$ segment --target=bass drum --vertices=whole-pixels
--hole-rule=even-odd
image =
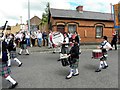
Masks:
[[[58,32],[53,32],[52,37],[52,41],[55,46],[59,46],[63,43],[64,39],[64,37],[62,33]]]

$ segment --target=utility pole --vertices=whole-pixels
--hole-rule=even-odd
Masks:
[[[30,34],[30,0],[28,0],[28,31]]]

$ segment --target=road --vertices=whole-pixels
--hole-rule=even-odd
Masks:
[[[18,81],[19,85],[15,88],[118,88],[118,49],[117,51],[113,50],[108,52],[108,59],[107,61],[109,66],[108,68],[103,70],[100,72],[99,73],[95,72],[95,69],[97,69],[99,65],[99,60],[97,59],[91,59],[92,49],[82,49],[82,54],[80,55],[79,70],[79,76],[75,76],[68,80],[65,79],[66,75],[69,73],[69,67],[63,67],[60,62],[56,61],[59,59],[59,53],[57,53],[53,54],[53,53],[49,51],[43,52],[35,51],[31,51],[29,56],[24,55],[18,56],[19,60],[24,64],[20,67],[18,67],[16,63],[13,60],[12,62],[12,66],[11,68],[12,72],[11,76]],[[8,82],[3,79],[2,81],[3,85],[0,85],[0,87],[2,87],[4,88],[9,86],[10,85]]]

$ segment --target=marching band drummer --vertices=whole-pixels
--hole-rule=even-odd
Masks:
[[[1,76],[6,79],[6,80],[11,82],[13,84],[8,88],[11,89],[15,88],[18,84],[10,75],[11,71],[7,64],[8,58],[8,57],[7,53],[8,55],[7,50],[7,42],[6,44],[5,39],[2,43],[2,62],[0,62],[0,76]]]
[[[107,51],[111,49],[112,48],[110,44],[107,40],[107,36],[103,36],[103,40],[100,46],[96,47],[102,50],[102,54],[104,55],[100,58],[100,64],[98,69],[94,71],[96,72],[100,72],[102,68],[103,69],[106,69],[108,66],[107,61],[106,63],[107,58],[108,54],[107,56]]]
[[[66,76],[66,79],[70,79],[72,76],[76,76],[79,75],[78,67],[79,61],[79,48],[78,44],[75,40],[74,38],[73,40],[73,44],[74,44],[71,49],[70,52],[69,57],[70,55],[70,63],[71,61],[70,66],[70,71],[69,75]]]

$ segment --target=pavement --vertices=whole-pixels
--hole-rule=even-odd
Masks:
[[[37,47],[30,47],[28,48],[30,52],[53,52],[53,48],[49,48],[46,46],[39,47],[35,46]],[[97,49],[97,46],[99,45],[81,45],[80,48],[82,51],[90,50],[93,49],[91,50],[96,49]],[[118,49],[120,46],[120,45],[117,45]],[[19,51],[19,48],[17,48],[17,51]],[[113,49],[114,49],[114,48],[113,47]]]

